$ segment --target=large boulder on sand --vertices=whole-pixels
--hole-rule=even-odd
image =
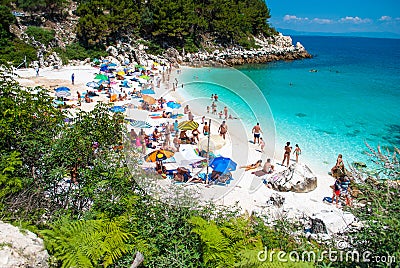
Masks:
[[[0,221],[0,267],[48,267],[47,261],[49,257],[49,255],[45,249],[42,239],[38,238],[35,234],[29,231],[25,231],[21,232],[18,228]]]
[[[270,178],[269,182],[274,190],[285,192],[291,191],[301,193],[309,192],[313,190],[317,187],[317,179],[308,166],[298,163],[293,163],[284,171],[275,174]]]

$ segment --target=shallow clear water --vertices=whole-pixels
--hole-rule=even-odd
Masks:
[[[293,37],[293,42],[300,41],[314,57],[312,59],[289,62],[278,62],[260,65],[247,65],[236,69],[248,76],[255,84],[227,69],[212,69],[208,68],[194,69],[183,74],[180,78],[185,84],[192,81],[179,91],[186,98],[200,97],[209,98],[212,93],[217,93],[245,122],[249,127],[262,118],[264,125],[270,126],[268,111],[257,92],[257,86],[269,104],[276,127],[276,157],[280,159],[286,141],[299,145],[303,152],[301,158],[315,169],[327,172],[334,164],[338,153],[342,153],[346,162],[361,161],[369,163],[369,158],[366,154],[366,142],[374,147],[379,144],[400,147],[400,40],[392,39],[353,38],[343,37],[301,37]],[[224,86],[208,85],[197,81],[211,81]],[[274,135],[273,131],[266,132],[265,137]],[[255,117],[249,116],[254,111]],[[310,72],[311,68],[318,72]]]

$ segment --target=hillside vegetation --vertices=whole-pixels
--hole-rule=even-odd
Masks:
[[[10,1],[4,0],[0,6],[0,36],[1,58],[5,61],[10,61],[16,64],[21,62],[25,55],[29,61],[38,60],[35,51],[39,47],[26,40],[22,41],[20,36],[15,35],[11,29],[25,33],[46,46],[58,48],[57,42],[51,43],[54,32],[53,25],[74,21],[68,30],[72,33],[69,38],[60,38],[63,44],[93,51],[102,51],[108,45],[113,44],[117,41],[129,41],[141,39],[146,39],[150,52],[159,53],[169,47],[174,47],[181,51],[194,52],[210,46],[220,45],[225,46],[238,45],[246,48],[255,47],[253,36],[259,35],[270,36],[277,33],[268,23],[270,16],[270,11],[263,0],[245,0],[241,1],[231,0],[150,0],[146,1],[98,0],[86,0],[75,2],[64,0],[49,1],[45,0],[24,0]],[[80,55],[80,59],[89,55]],[[38,27],[41,31],[32,27]]]

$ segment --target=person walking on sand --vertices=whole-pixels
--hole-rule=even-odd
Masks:
[[[284,153],[284,158],[282,162],[282,164],[283,166],[286,159],[286,166],[288,167],[289,165],[290,155],[292,148],[290,145],[290,142],[287,142],[285,147],[284,148],[285,152]]]
[[[228,119],[228,109],[225,105],[224,110],[225,121],[226,120]]]
[[[225,121],[222,121],[222,123],[219,127],[218,131],[221,137],[222,135],[223,139],[225,139],[227,131],[228,131],[228,128]]]
[[[203,131],[203,135],[205,136],[209,135],[209,125],[208,127],[207,122],[204,123]]]
[[[258,122],[257,123],[254,127],[253,126],[252,133],[254,133],[254,141],[253,143],[255,144],[257,140],[258,145],[259,143],[260,145],[260,136],[262,132]]]
[[[296,144],[295,147],[295,149],[293,153],[295,154],[296,158],[296,163],[298,163],[298,158],[301,153],[301,150],[298,144]]]
[[[74,85],[75,75],[76,74],[72,73],[71,78],[72,85]]]

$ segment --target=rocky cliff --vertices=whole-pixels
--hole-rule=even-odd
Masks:
[[[263,63],[281,60],[294,60],[298,59],[311,58],[311,56],[299,42],[293,46],[291,37],[279,34],[268,38],[262,36],[254,37],[256,48],[249,49],[245,49],[239,46],[224,47],[217,44],[212,44],[196,53],[185,53],[185,51],[178,52],[175,48],[169,48],[161,55],[151,55],[146,52],[146,46],[144,46],[142,41],[132,37],[131,40],[125,40],[107,48],[111,60],[116,63],[131,62],[136,62],[140,64],[144,64],[149,60],[170,62],[174,64],[184,64],[194,66],[226,66],[239,65],[251,63]],[[49,21],[43,17],[35,18],[40,21],[43,28],[55,30],[55,39],[47,46],[43,45],[32,37],[27,35],[25,31],[31,19],[17,18],[17,24],[11,27],[13,33],[26,42],[34,46],[37,50],[38,62],[32,63],[41,67],[56,66],[60,66],[64,64],[58,54],[52,50],[57,47],[65,48],[65,45],[72,43],[77,42],[75,30],[79,18],[73,14],[72,10],[76,9],[76,6],[71,4],[69,15],[65,19],[57,21]],[[72,61],[68,63],[71,65],[77,65],[88,63],[89,59],[83,61]]]
[[[50,257],[44,247],[43,241],[33,233],[28,231],[20,231],[17,227],[4,223],[0,221],[0,267],[35,267],[39,268],[44,267],[48,267],[47,259]]]

